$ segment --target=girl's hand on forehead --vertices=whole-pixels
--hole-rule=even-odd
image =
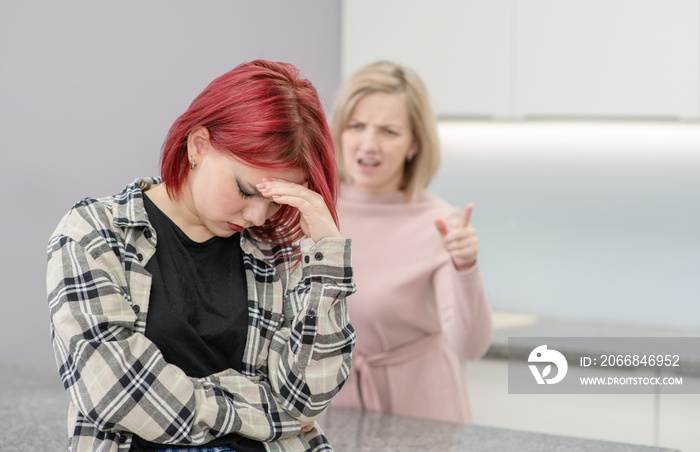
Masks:
[[[263,178],[263,182],[256,186],[263,196],[273,199],[276,203],[289,205],[299,210],[300,214],[300,225],[305,235],[311,238],[316,242],[326,237],[340,237],[339,231],[322,196],[309,189],[306,182],[302,185],[277,178]]]

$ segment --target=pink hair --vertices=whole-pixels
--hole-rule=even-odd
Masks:
[[[209,131],[210,141],[215,150],[229,154],[246,164],[258,168],[274,170],[296,169],[307,174],[308,187],[322,196],[337,225],[338,221],[335,206],[338,187],[338,173],[331,134],[315,88],[308,80],[300,77],[299,70],[291,64],[258,60],[242,64],[212,81],[172,126],[163,145],[161,160],[161,175],[171,197],[179,198],[189,173],[188,167],[187,144],[188,135],[196,127],[203,126]],[[297,209],[284,205],[265,224],[252,230],[261,239],[274,244],[288,244],[302,236]]]

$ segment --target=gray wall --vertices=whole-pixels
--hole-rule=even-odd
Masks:
[[[158,175],[159,150],[169,126],[210,80],[242,62],[260,58],[294,63],[316,86],[328,111],[339,82],[339,0],[311,0],[201,1],[167,0],[100,2],[72,0],[57,2],[46,0],[3,0],[0,4],[0,135],[3,139],[1,235],[5,243],[0,259],[4,310],[0,324],[0,363],[47,368],[55,367],[50,344],[48,311],[45,290],[45,243],[62,215],[81,197],[111,195],[138,176]]]

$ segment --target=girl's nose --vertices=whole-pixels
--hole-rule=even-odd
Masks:
[[[256,226],[262,226],[267,219],[268,206],[269,202],[265,199],[256,200],[251,201],[242,211],[242,216],[244,220],[253,224]]]

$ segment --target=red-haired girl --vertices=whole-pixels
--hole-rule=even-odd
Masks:
[[[69,397],[70,450],[149,451],[165,450],[268,451],[332,450],[315,422],[348,377],[355,336],[347,315],[345,297],[355,291],[350,264],[350,241],[340,237],[335,209],[337,173],[331,135],[315,89],[292,65],[259,60],[241,65],[213,81],[173,124],[162,149],[161,178],[138,179],[115,196],[101,199],[86,198],[74,206],[62,220],[49,242],[47,281],[53,344],[61,378]]]

